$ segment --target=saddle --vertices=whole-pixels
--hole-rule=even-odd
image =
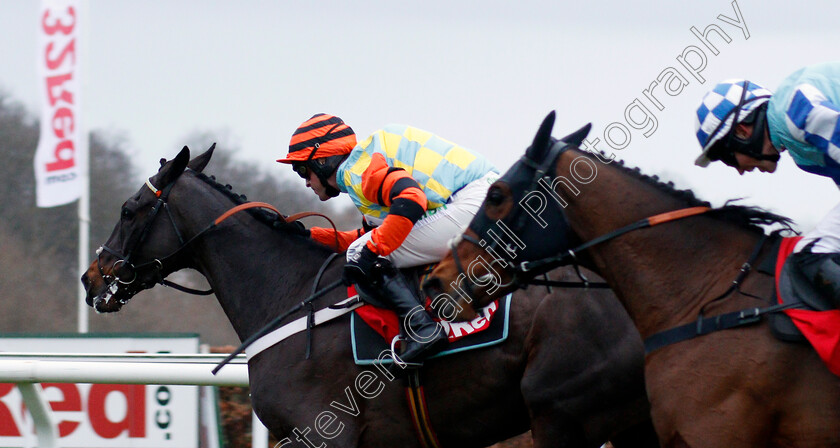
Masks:
[[[363,286],[355,285],[348,288],[348,296],[352,297],[356,296],[366,304],[355,309],[351,316],[350,334],[354,361],[357,365],[365,366],[374,365],[388,365],[393,368],[395,363],[393,357],[382,354],[394,349],[393,342],[400,332],[399,320],[395,312],[380,302],[374,294],[365,291]],[[448,336],[449,342],[447,348],[435,354],[428,359],[437,358],[469,350],[477,349],[502,343],[506,340],[510,321],[509,317],[510,295],[487,306],[479,313],[479,317],[470,322],[449,322],[435,318]],[[419,369],[416,364],[406,371],[397,368],[391,372],[404,372],[411,421],[423,447],[441,447],[429,418],[429,413]],[[401,271],[408,281],[409,286],[415,290],[417,297],[425,297],[420,291],[420,286],[427,275],[431,272],[435,265],[430,265]],[[434,310],[429,310],[431,299],[425,298],[425,308],[435,314]]]
[[[801,343],[807,342],[811,344],[833,373],[840,375],[840,310],[836,309],[832,302],[819,293],[805,274],[788,257],[801,237],[782,238],[775,242],[773,256],[769,257],[759,266],[759,270],[775,277],[776,298],[779,304],[794,305],[780,313],[770,313],[768,318],[772,334],[781,341]]]
[[[415,292],[418,297],[424,296],[420,287],[425,279],[437,265],[437,263],[430,264],[400,269],[401,272],[405,277],[409,285]],[[381,299],[371,292],[366,290],[363,285],[356,284],[355,287],[355,292],[358,293],[360,299],[367,304],[380,308],[386,309],[390,308]]]
[[[395,312],[371,294],[356,285],[348,288],[348,297],[358,296],[366,304],[355,309],[351,317],[351,338],[355,363],[359,365],[369,365],[375,363],[391,363],[390,359],[383,360],[379,358],[383,350],[388,348],[391,341],[400,334],[399,320]],[[501,343],[508,338],[510,295],[493,302],[479,312],[479,317],[469,322],[451,322],[438,318],[434,310],[430,309],[431,299],[426,297],[425,303],[426,308],[441,325],[449,340],[450,346],[430,358],[435,358]],[[401,270],[417,293],[418,297],[425,297],[420,290],[423,281],[436,265],[435,264]]]

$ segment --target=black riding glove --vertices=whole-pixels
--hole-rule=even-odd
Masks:
[[[302,222],[296,221],[288,223],[281,219],[279,219],[273,222],[273,227],[289,232],[293,234],[302,236],[310,239],[311,235],[310,230],[306,229]]]
[[[354,259],[348,261],[345,266],[343,271],[342,278],[343,283],[348,286],[361,281],[370,281],[374,265],[380,257],[365,245],[362,250],[355,255]]]

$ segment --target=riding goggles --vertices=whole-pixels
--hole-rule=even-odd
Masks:
[[[308,179],[310,170],[306,163],[293,163],[292,166],[293,170],[302,178],[304,179]]]

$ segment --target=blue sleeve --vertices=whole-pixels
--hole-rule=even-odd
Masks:
[[[818,89],[810,84],[800,84],[794,89],[792,100],[786,112],[788,127],[792,137],[819,150],[824,156],[824,167],[832,166],[840,169],[840,108]]]

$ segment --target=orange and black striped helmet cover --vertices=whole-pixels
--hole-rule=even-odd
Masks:
[[[341,119],[333,115],[320,113],[313,116],[298,127],[291,138],[289,146],[289,152],[286,158],[277,159],[279,163],[290,163],[309,160],[312,150],[316,151],[312,158],[314,159],[347,154],[356,146],[356,136],[352,129]]]

